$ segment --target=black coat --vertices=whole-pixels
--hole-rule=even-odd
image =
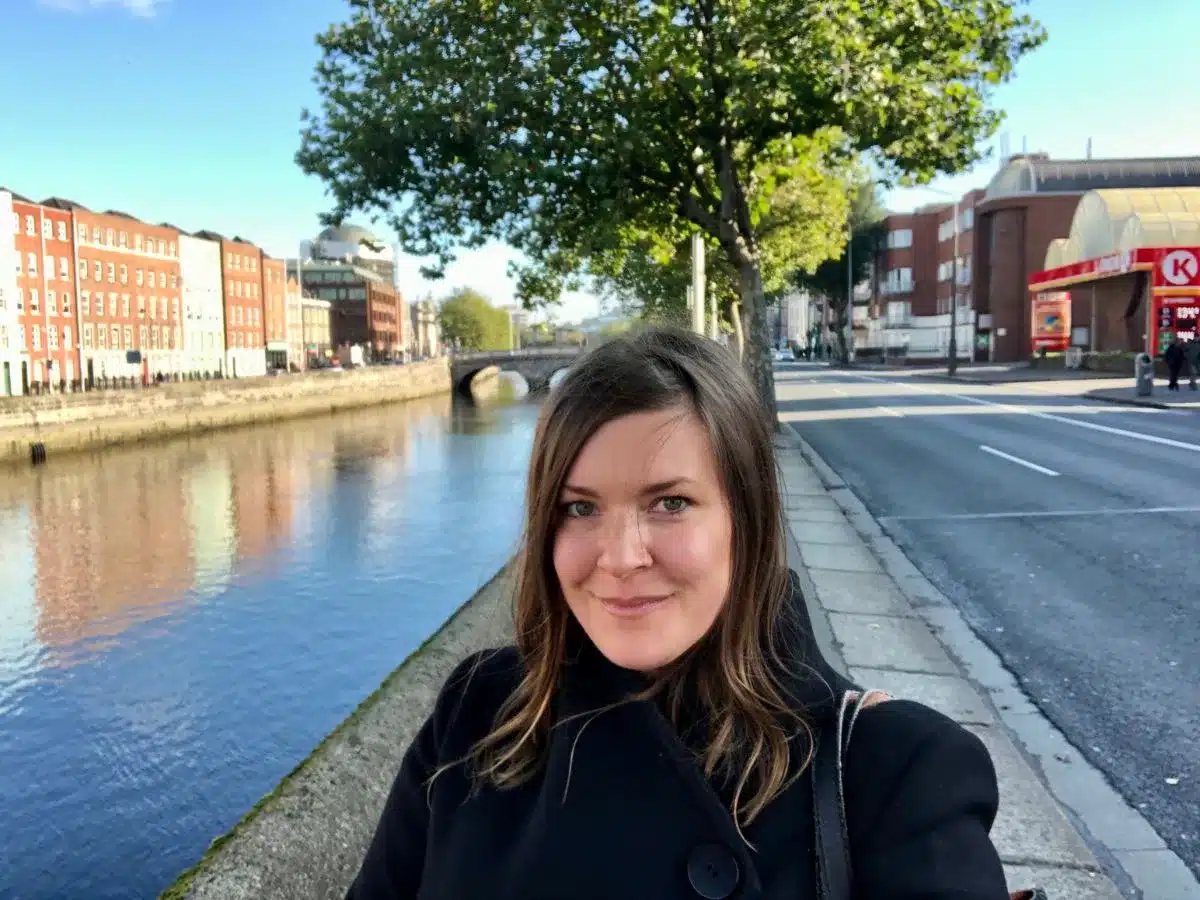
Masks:
[[[488,729],[519,676],[520,659],[512,647],[470,657],[449,678],[431,715],[408,750],[348,900],[722,900],[808,900],[816,897],[812,797],[808,777],[798,779],[744,831],[753,848],[742,842],[729,811],[729,790],[709,783],[690,752],[653,701],[619,706],[594,718],[580,716],[554,730],[547,762],[532,781],[509,791],[486,789],[471,797],[464,766],[444,771],[427,792],[426,781],[440,764],[461,758]],[[919,704],[897,699],[865,710],[857,723],[846,763],[846,799],[857,900],[1007,900],[1004,873],[988,834],[999,805],[994,765],[981,741],[948,718]],[[586,639],[566,670],[555,713],[567,717],[611,703],[641,686],[638,676],[612,665]],[[814,688],[812,679],[797,682],[796,695],[822,728],[834,719],[833,695],[848,685],[811,652],[806,655],[834,688]]]

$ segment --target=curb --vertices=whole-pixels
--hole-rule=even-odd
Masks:
[[[1008,665],[974,632],[958,610],[890,538],[856,494],[789,422],[781,421],[781,435],[794,446],[816,474],[855,532],[923,622],[995,716],[996,729],[1035,772],[1041,786],[1100,864],[1101,872],[1123,896],[1148,900],[1193,900],[1200,897],[1200,885],[1180,858],[1170,850],[1145,819],[1112,786],[1104,774],[1090,765],[1033,701]],[[1084,819],[1076,807],[1088,807],[1093,814]],[[1039,728],[1030,727],[1030,713],[1036,713]],[[1152,854],[1160,861],[1158,866],[1146,857]],[[1096,831],[1105,831],[1107,839],[1102,839]],[[974,662],[964,657],[967,649]],[[1136,848],[1128,842],[1141,840]]]
[[[1142,400],[1130,399],[1107,396],[1101,394],[1090,392],[1084,395],[1088,399],[1110,404],[1131,407],[1152,408],[1166,410],[1171,410],[1177,408],[1161,402],[1150,400]]]

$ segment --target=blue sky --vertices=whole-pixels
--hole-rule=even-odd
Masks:
[[[316,215],[326,207],[322,185],[294,167],[301,107],[317,105],[311,74],[318,57],[313,35],[348,15],[342,0],[1,0],[5,51],[0,56],[0,84],[10,85],[0,126],[0,184],[37,199],[60,194],[92,207],[121,209],[145,219],[244,235],[275,255],[292,254],[299,241],[317,230]],[[1006,111],[1010,150],[1044,150],[1057,157],[1083,156],[1090,136],[1095,156],[1200,154],[1195,40],[1200,31],[1200,2],[1193,0],[1035,0],[1027,7],[1049,29],[1049,43],[1019,65],[1016,81],[999,89],[994,102]],[[464,256],[443,282],[425,285],[412,259],[401,266],[401,286],[409,298],[469,284],[502,303],[511,297],[506,248],[494,246]],[[997,167],[993,160],[966,174],[936,183],[954,193],[985,184]],[[918,189],[888,195],[889,206],[900,210],[938,199],[937,194]],[[575,296],[562,308],[563,319],[596,312],[594,299]]]

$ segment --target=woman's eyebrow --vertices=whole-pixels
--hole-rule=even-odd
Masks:
[[[678,488],[684,485],[693,483],[691,478],[680,477],[647,485],[641,488],[640,492],[642,495],[659,494]],[[590,498],[597,498],[601,495],[595,490],[581,486],[569,484],[563,486],[563,493],[568,493]]]

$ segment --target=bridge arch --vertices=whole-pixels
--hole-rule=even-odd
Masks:
[[[451,358],[451,377],[453,389],[457,392],[469,392],[470,381],[479,372],[493,365],[502,371],[516,372],[523,377],[531,393],[548,390],[553,376],[559,371],[570,367],[581,353],[578,347],[554,347],[512,351],[499,351],[459,354]]]

